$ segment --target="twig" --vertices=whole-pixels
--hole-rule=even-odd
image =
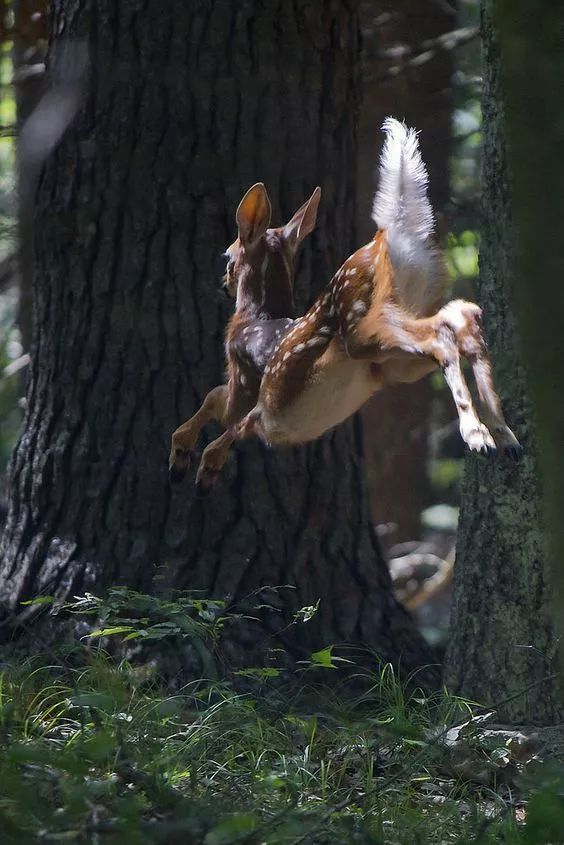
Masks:
[[[27,352],[14,360],[3,369],[2,376],[5,378],[11,377],[29,365],[31,360],[30,356]]]
[[[449,52],[459,47],[467,44],[479,37],[479,27],[471,26],[456,29],[415,45],[398,44],[377,52],[375,58],[382,60],[391,59],[397,62],[376,78],[381,81],[395,77],[407,69],[420,66],[428,62],[439,52]]]
[[[381,50],[376,53],[376,58],[382,59],[389,58],[396,59],[405,58],[430,50],[436,50],[438,49],[448,51],[474,40],[479,34],[479,28],[475,26],[473,27],[465,27],[454,30],[426,40],[415,46],[400,44]]]

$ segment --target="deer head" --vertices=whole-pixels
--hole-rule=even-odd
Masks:
[[[272,318],[289,317],[294,311],[293,288],[294,264],[297,251],[302,241],[315,227],[321,191],[318,186],[308,201],[301,206],[286,225],[278,228],[270,228],[272,208],[264,183],[256,183],[245,194],[238,207],[236,214],[238,237],[228,248],[225,254],[228,260],[224,282],[229,294],[237,297],[237,310],[250,311],[253,316],[263,315]]]

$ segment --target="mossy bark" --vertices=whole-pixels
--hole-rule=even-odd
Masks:
[[[543,482],[548,546],[555,594],[554,610],[562,647],[564,632],[564,405],[562,398],[564,371],[561,338],[564,322],[564,172],[563,161],[564,139],[564,111],[562,105],[564,86],[564,6],[546,0],[532,4],[522,0],[501,0],[497,19],[503,55],[503,76],[506,93],[506,126],[510,141],[508,153],[512,175],[514,212],[517,240],[514,278],[516,314],[523,342],[523,355],[526,361],[529,390],[535,414]]]
[[[554,678],[556,642],[550,603],[551,587],[544,545],[542,505],[535,433],[525,385],[525,374],[514,316],[510,305],[518,238],[515,230],[504,118],[505,92],[502,81],[502,61],[492,0],[483,0],[481,18],[483,45],[483,190],[479,290],[479,301],[484,310],[484,327],[494,364],[496,381],[509,423],[525,448],[525,456],[517,467],[504,460],[489,461],[472,455],[467,458],[462,499],[450,639],[444,677],[450,689],[488,705],[500,702],[499,718],[514,722],[549,724],[562,717],[560,690]]]
[[[191,478],[178,491],[169,489],[167,463],[171,431],[194,412],[208,390],[223,380],[223,329],[231,308],[220,291],[221,252],[234,237],[234,210],[245,188],[263,179],[274,200],[276,221],[288,216],[319,183],[324,189],[318,230],[301,255],[297,289],[299,306],[309,302],[355,245],[355,180],[359,42],[357,10],[350,2],[257,2],[126,0],[63,0],[54,7],[50,61],[55,66],[68,38],[88,44],[90,70],[80,115],[44,168],[36,210],[35,348],[25,427],[13,458],[11,507],[2,545],[0,594],[7,610],[17,611],[20,600],[46,592],[59,598],[120,583],[146,591],[171,583],[238,603],[264,586],[292,585],[268,600],[279,612],[263,612],[258,623],[240,623],[231,640],[232,659],[258,661],[275,633],[286,628],[297,608],[320,601],[319,613],[306,626],[288,628],[283,642],[296,655],[339,641],[370,649],[408,669],[431,659],[409,616],[393,598],[389,574],[372,531],[362,479],[359,421],[351,421],[309,448],[272,452],[255,442],[236,450],[209,500],[196,501]]]

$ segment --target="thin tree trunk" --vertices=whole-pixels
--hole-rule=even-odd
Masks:
[[[387,115],[394,115],[420,130],[423,156],[429,171],[431,200],[436,214],[440,215],[449,197],[449,162],[453,97],[451,83],[453,68],[453,52],[439,52],[422,66],[404,69],[394,76],[386,77],[389,67],[399,61],[380,57],[378,53],[393,45],[415,48],[425,42],[455,28],[456,18],[451,9],[431,0],[415,3],[410,0],[363,4],[365,38],[363,68],[363,96],[359,131],[360,135],[358,217],[362,242],[373,236],[374,228],[371,213],[381,141],[380,126]],[[430,488],[427,470],[429,420],[432,391],[430,381],[426,379],[415,384],[395,386],[374,397],[362,411],[368,486],[374,523],[393,526],[387,537],[391,543],[419,538],[420,512],[430,503]]]
[[[501,459],[492,462],[476,457],[467,457],[459,530],[458,552],[455,569],[455,591],[445,675],[448,686],[468,697],[489,704],[517,696],[500,707],[499,717],[514,722],[550,723],[562,716],[559,688],[550,678],[554,670],[555,636],[550,610],[551,589],[544,550],[541,508],[535,440],[524,384],[524,370],[519,355],[515,323],[508,304],[517,241],[513,226],[503,120],[505,100],[501,77],[501,55],[492,12],[494,0],[482,0],[482,20],[484,90],[483,101],[484,137],[482,231],[480,263],[479,299],[484,308],[485,329],[495,367],[497,382],[510,424],[525,447],[525,457],[517,467]],[[528,686],[527,694],[516,695]]]
[[[222,334],[229,310],[220,289],[220,253],[234,237],[234,210],[245,188],[262,178],[279,204],[275,217],[288,216],[320,182],[324,193],[319,230],[304,252],[299,271],[298,299],[303,307],[355,245],[355,118],[358,100],[358,18],[348,3],[335,0],[315,6],[303,0],[294,3],[158,2],[62,0],[55,9],[50,60],[56,63],[65,37],[87,41],[90,61],[89,85],[81,114],[45,167],[39,192],[36,221],[36,347],[25,428],[12,462],[12,503],[2,547],[1,596],[9,608],[41,592],[62,597],[119,583],[151,591],[155,572],[166,582],[237,602],[264,585],[293,585],[270,600],[282,611],[263,614],[260,629],[264,635],[287,626],[297,608],[321,600],[319,614],[285,643],[299,655],[336,641],[374,649],[385,659],[400,660],[407,670],[430,657],[406,612],[393,600],[388,572],[371,530],[361,472],[361,432],[355,420],[307,449],[271,452],[255,442],[235,451],[210,499],[196,501],[191,478],[179,491],[168,488],[167,461],[171,431],[192,413],[223,372]],[[250,622],[232,635],[232,660],[264,648],[264,639]]]

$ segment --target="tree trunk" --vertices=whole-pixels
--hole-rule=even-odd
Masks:
[[[34,267],[33,256],[33,225],[35,178],[38,174],[19,153],[18,142],[21,136],[21,128],[36,107],[45,89],[44,76],[41,67],[45,61],[46,42],[48,37],[47,22],[48,11],[46,0],[13,0],[14,26],[14,43],[13,54],[17,124],[16,131],[18,202],[18,231],[19,247],[18,274],[19,296],[17,320],[24,352],[29,352],[32,340],[32,287]]]
[[[546,509],[547,539],[551,555],[552,579],[556,589],[555,618],[559,631],[561,650],[564,642],[564,521],[562,517],[564,505],[564,405],[562,401],[564,366],[560,339],[564,322],[564,300],[562,282],[564,263],[564,233],[563,224],[564,170],[562,166],[562,151],[564,147],[564,116],[562,112],[562,92],[564,88],[564,7],[546,0],[533,8],[522,0],[509,2],[500,2],[499,28],[504,60],[503,74],[507,95],[506,118],[510,141],[509,155],[513,176],[515,220],[518,237],[518,255],[515,270],[516,312],[521,332],[530,393],[535,412]],[[524,60],[530,53],[537,59],[533,62]]]
[[[456,18],[449,6],[426,0],[415,4],[410,0],[386,0],[377,7],[371,2],[363,3],[365,41],[363,55],[363,95],[359,131],[360,135],[358,217],[361,242],[373,236],[374,229],[371,214],[381,142],[380,128],[385,117],[391,115],[401,118],[421,131],[422,152],[429,172],[431,201],[436,214],[440,215],[449,198],[449,165],[453,96],[451,82],[454,67],[452,51],[437,51],[433,58],[420,66],[403,68],[400,73],[389,75],[390,70],[399,60],[381,57],[382,47],[400,44],[414,49],[423,43],[455,28]],[[427,470],[429,420],[432,392],[430,381],[426,379],[412,385],[397,385],[374,397],[362,411],[368,487],[373,518],[376,524],[388,524],[387,541],[395,543],[419,538],[420,513],[430,503],[430,488]]]
[[[246,187],[263,179],[278,202],[276,219],[289,216],[319,182],[324,189],[320,224],[299,265],[298,301],[303,308],[355,245],[355,118],[358,100],[358,18],[349,3],[331,0],[318,6],[302,0],[293,3],[163,2],[62,0],[55,8],[50,58],[55,65],[64,45],[59,33],[88,43],[90,73],[82,111],[43,171],[36,211],[36,344],[24,432],[13,457],[11,508],[3,541],[1,594],[9,609],[42,592],[62,597],[119,583],[151,591],[155,572],[162,581],[238,602],[264,585],[293,585],[272,599],[282,613],[263,614],[260,630],[266,635],[287,625],[296,609],[321,599],[318,615],[296,635],[290,627],[285,644],[298,655],[337,641],[366,646],[409,669],[430,657],[409,616],[392,597],[389,574],[371,530],[361,475],[361,433],[354,420],[310,447],[272,453],[256,442],[237,449],[209,499],[197,501],[191,479],[177,491],[168,488],[167,461],[171,431],[195,410],[208,390],[223,379],[222,335],[229,309],[220,288],[220,253],[234,237],[234,209]],[[230,656],[235,660],[265,646],[255,627],[241,627]]]
[[[550,611],[550,587],[544,550],[535,438],[524,387],[524,373],[519,354],[514,320],[508,304],[516,242],[512,221],[503,121],[504,97],[501,81],[501,56],[492,14],[492,0],[484,0],[482,10],[484,92],[483,97],[483,213],[480,264],[479,299],[484,308],[484,322],[499,388],[509,423],[525,447],[525,457],[518,467],[500,459],[490,462],[475,456],[467,458],[459,530],[458,552],[455,569],[455,591],[445,677],[450,689],[490,705],[503,700],[498,712],[501,719],[516,722],[550,723],[561,717],[561,699],[555,682],[549,679],[554,671],[555,637]]]

